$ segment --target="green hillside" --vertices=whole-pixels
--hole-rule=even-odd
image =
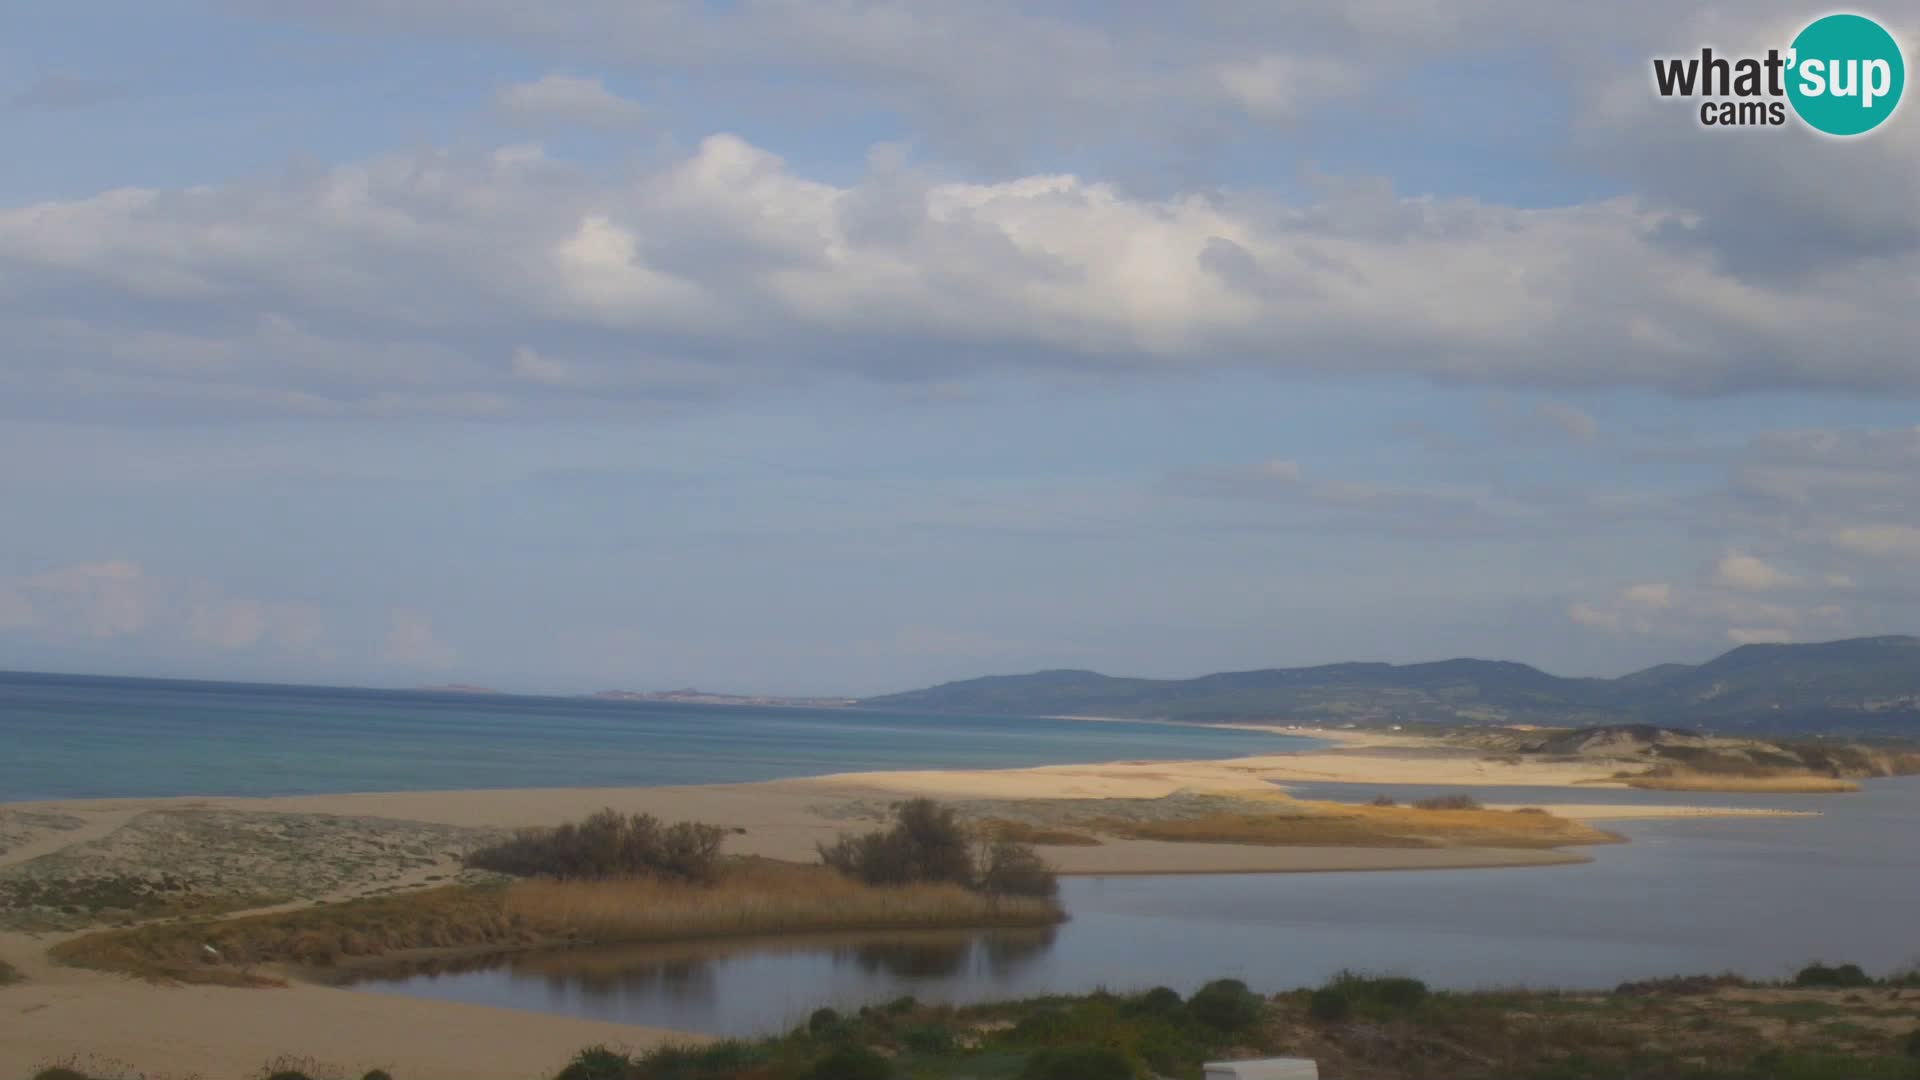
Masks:
[[[1920,637],[1887,636],[1814,644],[1742,646],[1701,665],[1665,664],[1615,679],[1563,678],[1517,662],[1464,659],[1405,665],[1360,662],[1222,673],[1175,681],[1117,677],[1080,669],[974,679],[861,701],[861,707],[993,715],[1083,715],[1221,722],[1255,720],[1322,725],[1533,723],[1560,727],[1636,723],[1778,732],[1920,735]]]

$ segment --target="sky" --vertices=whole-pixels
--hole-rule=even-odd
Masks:
[[[941,3],[928,0],[203,0],[91,1],[10,9],[0,54],[0,668],[397,686],[458,682],[553,693],[617,688],[868,695],[983,674],[1069,667],[1160,677],[1350,660],[1519,659],[1561,674],[1611,675],[1753,643],[1920,631],[1920,122],[1911,103],[1869,137],[1828,139],[1801,127],[1705,130],[1692,107],[1651,92],[1650,57],[1783,44],[1823,8],[1771,1],[1578,5],[1496,0]],[[1910,9],[1874,13],[1907,44],[1920,41]]]

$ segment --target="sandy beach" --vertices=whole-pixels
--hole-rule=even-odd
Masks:
[[[83,800],[0,806],[0,889],[59,875],[110,877],[157,866],[187,882],[254,882],[281,907],[366,896],[460,879],[459,851],[511,827],[556,824],[604,807],[723,825],[730,853],[810,862],[818,843],[877,823],[899,798],[926,795],[950,802],[972,816],[1069,823],[1096,814],[1178,814],[1207,801],[1284,806],[1287,781],[1551,786],[1567,788],[1569,799],[1543,807],[1558,816],[1582,820],[1744,813],[1674,805],[1597,805],[1578,801],[1581,788],[1608,783],[1617,766],[1601,763],[1491,761],[1416,739],[1364,734],[1306,753],[1199,762],[1127,762],[1005,770],[884,772],[717,786],[383,793],[288,797]],[[580,1047],[597,1043],[638,1047],[699,1036],[462,1005],[395,999],[305,984],[269,990],[161,986],[49,964],[44,949],[80,928],[0,926],[0,954],[25,980],[0,989],[0,1074],[21,1075],[52,1062],[98,1056],[161,1075],[243,1075],[278,1054],[300,1055],[352,1069],[382,1066],[409,1080],[523,1078],[549,1073]],[[1064,874],[1248,873],[1540,866],[1587,860],[1576,849],[1507,847],[1274,846],[1246,843],[1171,842],[1104,835],[1096,845],[1041,845],[1044,855]]]

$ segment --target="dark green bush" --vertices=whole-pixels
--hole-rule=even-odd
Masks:
[[[1122,1051],[1108,1047],[1045,1048],[1030,1055],[1020,1075],[1020,1080],[1135,1080],[1140,1072]]]
[[[1905,1054],[1911,1058],[1920,1059],[1920,1029],[1916,1029],[1907,1036],[1905,1044]]]
[[[1232,978],[1209,982],[1194,993],[1187,1003],[1188,1014],[1197,1022],[1218,1031],[1229,1034],[1246,1030],[1256,1024],[1261,1017],[1263,999],[1251,992],[1243,982]]]
[[[808,1033],[817,1037],[829,1035],[838,1031],[843,1026],[843,1019],[835,1009],[823,1007],[815,1010],[809,1017],[806,1025]]]
[[[1315,990],[1310,997],[1308,1012],[1313,1019],[1323,1022],[1332,1023],[1342,1022],[1350,1018],[1353,1010],[1352,1000],[1341,988],[1329,986]]]
[[[56,1066],[43,1069],[33,1075],[32,1080],[90,1080],[85,1074],[64,1066]]]
[[[1058,893],[1057,879],[1052,870],[1031,846],[1008,840],[1002,839],[992,842],[987,848],[979,874],[978,886],[981,891],[994,896],[1016,896],[1050,898]]]
[[[817,846],[823,863],[856,880],[879,886],[925,883],[953,884],[994,895],[1051,897],[1058,891],[1054,875],[1031,846],[1003,839],[990,844],[977,857],[968,833],[954,811],[930,799],[918,798],[894,805],[894,821],[888,828],[858,836],[842,836],[833,843]]]
[[[866,1048],[849,1046],[837,1049],[816,1063],[807,1074],[809,1080],[888,1080],[892,1075],[892,1068],[886,1059]]]
[[[1802,987],[1843,988],[1855,988],[1873,985],[1874,980],[1856,964],[1849,963],[1831,967],[1820,963],[1813,963],[1800,970],[1794,978],[1794,985]]]
[[[910,1051],[921,1054],[936,1055],[951,1053],[956,1047],[957,1043],[954,1033],[945,1025],[931,1024],[910,1029],[901,1034],[901,1042]]]
[[[632,1059],[627,1055],[602,1046],[585,1048],[557,1075],[556,1080],[627,1080],[634,1066]]]
[[[381,1069],[375,1069],[367,1072],[362,1076],[361,1080],[393,1080],[391,1074],[385,1070]]]
[[[1423,981],[1409,977],[1395,976],[1369,976],[1343,971],[1330,982],[1329,986],[1342,992],[1352,1004],[1362,1007],[1370,1007],[1385,1011],[1404,1011],[1416,1008],[1429,996],[1429,989]]]
[[[580,879],[644,876],[703,882],[714,878],[725,829],[689,821],[666,826],[649,814],[624,815],[607,808],[579,822],[554,827],[521,829],[508,839],[474,850],[463,859],[467,867],[514,875]]]
[[[918,1007],[917,999],[911,995],[904,995],[887,1003],[884,1008],[887,1014],[897,1016],[904,1015],[911,1012]]]
[[[1178,1014],[1184,1003],[1179,993],[1166,986],[1154,988],[1132,999],[1125,1004],[1123,1011],[1131,1015],[1139,1015],[1169,1017]]]

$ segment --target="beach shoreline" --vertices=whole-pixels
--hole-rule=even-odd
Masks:
[[[1342,782],[1395,785],[1531,786],[1565,789],[1571,799],[1541,808],[1580,822],[1646,817],[1773,816],[1791,811],[1578,802],[1580,789],[1615,785],[1616,763],[1493,760],[1430,740],[1386,734],[1280,729],[1332,744],[1296,752],[1214,761],[1130,761],[1008,769],[864,772],[726,785],[573,789],[537,788],[248,797],[212,796],[62,800],[2,804],[0,880],[28,864],[111,868],[145,859],[184,874],[221,843],[221,830],[268,829],[268,847],[214,864],[222,873],[279,862],[336,864],[349,847],[356,860],[336,878],[307,878],[292,907],[402,891],[457,879],[459,845],[513,828],[559,824],[604,808],[722,826],[728,853],[811,863],[820,843],[875,826],[900,799],[926,796],[947,802],[976,818],[1010,815],[1083,815],[1120,805],[1140,811],[1219,805],[1286,807],[1286,783]],[[22,971],[25,981],[0,988],[0,1074],[22,1075],[59,1061],[104,1056],[159,1075],[243,1075],[275,1055],[296,1054],[355,1068],[380,1066],[413,1080],[489,1079],[548,1074],[580,1047],[600,1043],[637,1049],[706,1036],[469,1005],[389,997],[300,982],[283,989],[155,986],[112,974],[55,966],[45,950],[72,932],[30,932],[0,928],[0,957]],[[1300,845],[1174,841],[1103,834],[1093,846],[1039,845],[1043,855],[1064,875],[1251,874],[1541,867],[1591,862],[1589,855],[1563,847]]]

